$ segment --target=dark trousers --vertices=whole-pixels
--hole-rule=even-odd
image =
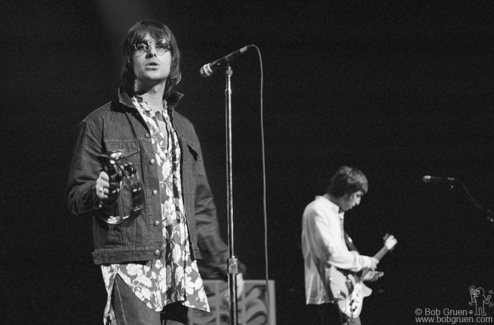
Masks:
[[[351,319],[339,311],[339,309],[336,305],[329,303],[318,305],[307,305],[312,316],[313,314],[312,324],[329,325],[361,325],[360,317],[355,318]]]
[[[187,318],[188,308],[184,306],[180,303],[176,303],[165,306],[162,312],[156,312],[148,307],[139,299],[136,296],[125,282],[124,282],[118,274],[115,278],[112,294],[112,304],[118,325],[187,325]]]

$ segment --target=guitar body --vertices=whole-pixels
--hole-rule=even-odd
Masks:
[[[337,268],[333,266],[328,269],[327,279],[329,279],[329,286],[332,294],[336,301],[341,312],[350,318],[355,318],[359,316],[361,312],[363,303],[363,299],[371,294],[372,290],[363,283],[357,274],[344,270],[337,269]]]
[[[350,318],[355,318],[359,316],[362,310],[363,299],[371,294],[372,290],[363,283],[363,281],[375,281],[383,275],[383,272],[363,270],[360,275],[356,273],[331,266],[331,267],[325,269],[325,281],[326,291],[330,294],[337,304],[341,312]],[[393,249],[397,242],[393,235],[387,235],[384,237],[385,245],[374,257],[379,260],[389,251]]]

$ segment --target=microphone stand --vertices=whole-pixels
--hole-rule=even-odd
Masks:
[[[234,254],[234,243],[233,220],[233,207],[232,174],[232,149],[231,106],[232,108],[231,97],[232,92],[231,85],[231,77],[233,72],[229,64],[226,73],[226,87],[225,91],[226,127],[227,173],[227,209],[228,231],[228,245],[229,249],[228,268],[228,279],[230,303],[230,313],[231,325],[238,325],[237,282],[238,265],[237,260]]]
[[[456,178],[457,181],[462,187],[467,196],[474,205],[483,213],[486,218],[490,223],[494,224],[494,214],[492,210],[488,209],[485,208],[479,205],[469,192],[464,184],[461,180],[457,179]],[[454,187],[454,185],[452,182],[450,186],[451,191]]]

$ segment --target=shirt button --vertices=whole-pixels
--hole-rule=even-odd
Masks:
[[[158,193],[158,191],[157,190],[153,190],[153,192],[152,192],[155,197]]]
[[[147,138],[151,137],[150,136],[150,134],[146,133],[145,136]]]
[[[158,226],[160,223],[157,219],[154,223],[155,226]]]
[[[159,250],[155,250],[154,254],[155,256],[159,256],[160,255],[160,251]]]
[[[155,163],[155,159],[151,159],[149,163],[152,165]]]

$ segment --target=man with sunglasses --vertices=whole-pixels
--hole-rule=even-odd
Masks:
[[[124,61],[118,98],[94,111],[81,122],[68,180],[68,206],[75,215],[93,217],[94,262],[101,267],[108,295],[103,324],[162,324],[167,325],[186,324],[188,308],[210,311],[207,298],[198,269],[197,262],[203,255],[208,257],[207,265],[223,278],[227,278],[228,248],[220,237],[216,209],[205,171],[199,140],[191,122],[174,110],[183,95],[172,90],[181,79],[179,50],[174,36],[167,26],[154,21],[142,21],[131,27],[123,44]],[[238,294],[242,291],[244,266],[238,262]]]

